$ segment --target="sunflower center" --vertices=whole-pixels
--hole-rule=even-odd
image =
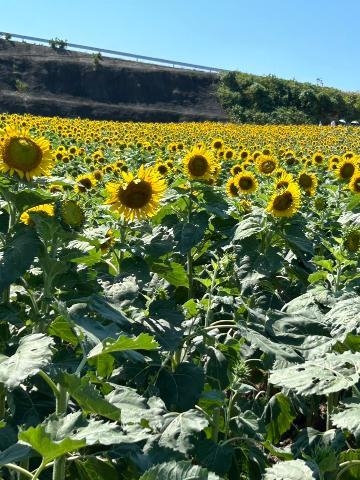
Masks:
[[[253,182],[251,178],[246,177],[242,177],[241,179],[240,177],[238,184],[240,188],[244,190],[248,190],[252,188],[253,186]]]
[[[208,169],[208,164],[207,160],[204,156],[200,155],[194,155],[190,160],[188,166],[189,172],[194,176],[202,177],[207,171]]]
[[[78,181],[78,182],[80,185],[80,189],[82,190],[82,191],[87,190],[92,188],[92,183],[90,178],[84,178]],[[81,188],[82,186],[84,188],[82,189]]]
[[[305,174],[301,174],[299,178],[299,185],[305,189],[313,187],[312,186],[312,179],[309,175]]]
[[[274,170],[276,166],[274,162],[270,161],[266,161],[262,163],[261,167],[261,171],[264,173],[270,173]]]
[[[13,137],[8,142],[4,149],[4,161],[9,167],[23,171],[28,172],[36,168],[41,163],[42,157],[42,152],[39,146],[35,142],[28,138],[24,137]]]
[[[342,178],[347,179],[351,178],[354,173],[355,169],[355,166],[351,163],[345,163],[340,169],[340,174]]]
[[[237,196],[238,194],[238,190],[236,186],[232,181],[229,186],[229,190],[231,195],[233,196]]]
[[[279,181],[276,188],[279,189],[287,188],[289,186],[289,182],[284,180],[283,181]]]
[[[290,192],[286,192],[276,197],[273,205],[275,210],[281,211],[285,211],[291,207],[293,202],[293,198],[291,193]]]
[[[139,209],[144,207],[150,202],[152,195],[152,189],[151,184],[143,180],[142,180],[137,183],[133,181],[130,182],[125,189],[120,188],[118,194],[120,202],[126,207],[133,209]]]

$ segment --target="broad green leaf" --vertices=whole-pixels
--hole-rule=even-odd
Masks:
[[[123,311],[115,305],[110,303],[104,298],[99,295],[93,294],[90,298],[88,302],[88,306],[91,311],[95,312],[105,319],[113,322],[118,325],[122,328],[125,329],[131,325],[129,320]]]
[[[102,397],[92,384],[89,383],[87,378],[85,376],[81,379],[74,375],[63,372],[60,376],[60,383],[65,387],[69,394],[81,407],[84,413],[94,413],[115,421],[120,420],[121,411],[116,407]]]
[[[203,389],[205,379],[203,369],[189,362],[184,362],[179,364],[173,372],[171,372],[165,369],[159,373],[158,380],[156,384],[160,391],[160,395],[169,410],[185,411],[194,407],[198,400]]]
[[[20,339],[18,348],[14,355],[8,358],[0,364],[0,382],[4,383],[9,390],[12,390],[17,387],[27,378],[36,374],[50,363],[53,353],[51,348],[54,344],[54,340],[50,337],[40,334],[30,334]]]
[[[142,241],[146,247],[146,251],[147,255],[155,258],[159,258],[163,255],[172,251],[174,247],[174,236],[173,231],[162,225],[158,225],[153,229],[152,234],[146,235],[142,237]]]
[[[47,332],[51,335],[56,336],[69,343],[74,347],[78,346],[79,341],[78,337],[77,337],[72,328],[72,327],[66,317],[66,316],[61,315],[57,317],[50,325]]]
[[[353,464],[353,466],[349,465],[350,467],[343,471],[340,478],[342,480],[360,480],[360,463],[356,464]],[[339,453],[339,463],[351,462],[353,460],[360,461],[360,449],[349,450],[343,451]]]
[[[120,270],[122,274],[134,275],[138,281],[140,280],[146,283],[151,280],[150,271],[149,267],[147,263],[143,258],[139,256],[133,257],[128,257],[121,261],[120,266]]]
[[[34,259],[39,253],[42,244],[34,229],[22,224],[18,224],[14,230],[13,234],[9,239],[4,247],[2,256],[0,256],[0,292],[9,286],[28,270]]]
[[[189,284],[188,277],[183,265],[179,263],[175,262],[170,262],[166,264],[164,263],[156,262],[151,265],[152,271],[158,274],[172,285],[177,286],[175,287],[183,286],[188,288]]]
[[[348,389],[359,381],[360,375],[360,353],[350,353],[346,352],[342,354],[330,353],[325,354],[322,358],[309,360],[301,364],[294,365],[271,372],[269,380],[272,384],[291,389],[304,396],[316,394],[319,395],[324,395]]]
[[[334,425],[342,429],[348,430],[356,437],[360,437],[360,421],[359,423],[360,415],[360,401],[349,401],[344,403],[345,408],[341,412],[331,415],[331,420]]]
[[[199,243],[203,238],[208,225],[208,220],[209,218],[206,212],[202,211],[191,216],[191,223],[184,223],[181,228],[179,245],[180,253],[184,255],[185,254]]]
[[[53,203],[54,199],[50,192],[48,192],[45,190],[38,190],[22,190],[15,193],[13,192],[11,193],[12,201],[16,206],[17,210],[21,213],[27,209],[36,206],[43,204],[49,203]]]
[[[10,463],[17,462],[29,456],[31,450],[29,446],[19,443],[17,443],[12,445],[8,448],[0,453],[0,466]]]
[[[214,473],[210,472],[204,468],[194,465],[188,461],[179,461],[181,462],[170,461],[170,462],[159,464],[149,469],[141,476],[139,480],[221,480],[221,478]]]
[[[229,387],[229,379],[228,372],[229,366],[227,357],[218,349],[214,347],[208,346],[207,353],[205,361],[205,372],[207,379],[208,383],[215,389],[223,390]]]
[[[292,425],[293,420],[296,418],[296,414],[288,397],[287,397],[281,393],[276,393],[270,400],[266,406],[262,418],[264,420],[266,427],[266,440],[273,444],[277,444],[284,433],[289,430]]]
[[[136,337],[120,336],[117,340],[110,338],[107,339],[93,348],[88,354],[88,358],[92,358],[99,355],[130,350],[156,350],[159,346],[152,336],[145,333],[142,333]]]
[[[194,409],[190,409],[182,413],[168,413],[163,416],[164,425],[159,438],[159,446],[168,447],[176,451],[186,454],[193,448],[193,445],[191,439],[194,433],[201,432],[208,424],[208,419],[200,412]]]
[[[318,480],[318,470],[315,464],[298,459],[296,460],[291,460],[277,463],[271,467],[267,468],[263,479],[266,480]]]
[[[58,442],[52,441],[50,435],[46,431],[44,425],[39,425],[36,427],[31,427],[28,429],[19,433],[19,441],[23,443],[28,444],[39,453],[43,458],[44,463],[47,464],[53,460],[67,453],[78,450],[86,445],[85,440],[73,440],[69,438],[66,438]]]
[[[359,322],[360,314],[360,295],[352,295],[347,298],[339,299],[335,305],[325,314],[325,319],[332,328],[331,335],[341,342],[344,342],[348,333],[360,334],[360,326]]]
[[[284,229],[285,237],[286,240],[291,249],[295,252],[299,251],[308,254],[313,255],[313,243],[311,239],[307,238],[306,234],[306,230],[303,220],[298,221],[294,220],[286,225]]]
[[[233,242],[240,241],[244,239],[255,235],[263,230],[264,230],[265,226],[261,224],[263,215],[261,214],[251,214],[246,216],[243,220],[240,221],[235,231],[233,238]]]
[[[234,452],[233,447],[229,444],[216,443],[210,440],[205,439],[197,442],[193,453],[198,463],[219,475],[225,475],[230,469]]]
[[[79,257],[73,258],[69,260],[74,263],[86,265],[88,267],[90,267],[102,261],[103,255],[101,249],[92,248],[92,249],[87,252],[87,254]]]
[[[89,457],[85,460],[75,460],[73,463],[76,470],[76,480],[118,480],[119,478],[116,468],[111,464],[109,460],[93,457]],[[74,476],[71,478],[75,478]]]

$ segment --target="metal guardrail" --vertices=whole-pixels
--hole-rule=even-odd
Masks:
[[[134,59],[137,61],[152,62],[159,65],[164,64],[174,67],[178,67],[188,69],[193,69],[217,73],[229,71],[229,70],[205,66],[170,60],[146,56],[112,50],[69,43],[66,42],[66,48],[80,50],[82,50],[112,55],[119,57],[124,57]],[[41,38],[22,35],[6,32],[0,32],[0,36],[4,37],[8,36],[32,42],[43,43],[50,45],[51,40]]]

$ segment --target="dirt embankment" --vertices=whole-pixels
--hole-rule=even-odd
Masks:
[[[96,64],[95,55],[66,50],[56,50],[49,47],[20,42],[0,40],[0,112],[19,113],[28,113],[47,116],[59,116],[128,121],[163,122],[196,121],[227,121],[227,116],[217,99],[215,91],[218,78],[216,73],[208,73],[154,65],[104,57]]]

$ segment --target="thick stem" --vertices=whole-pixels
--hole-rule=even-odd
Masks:
[[[21,475],[20,478],[28,478],[32,479],[34,478],[32,474],[27,470],[17,465],[12,463],[9,463],[4,465],[4,467],[8,468],[10,470],[12,470],[19,473]]]
[[[189,300],[193,298],[193,261],[191,249],[190,249],[187,254],[187,273],[189,285],[188,290],[188,298]]]
[[[218,407],[214,409],[213,414],[212,436],[212,440],[217,444],[218,440],[219,429],[220,419],[220,408]]]
[[[6,391],[5,386],[4,384],[0,382],[0,419],[4,419],[5,417],[6,410],[5,406],[6,400]]]
[[[66,413],[68,400],[68,395],[66,390],[63,386],[59,384],[58,387],[59,395],[56,400],[56,415],[60,416]],[[54,461],[53,473],[52,480],[65,480],[66,458],[65,456],[61,456]]]

